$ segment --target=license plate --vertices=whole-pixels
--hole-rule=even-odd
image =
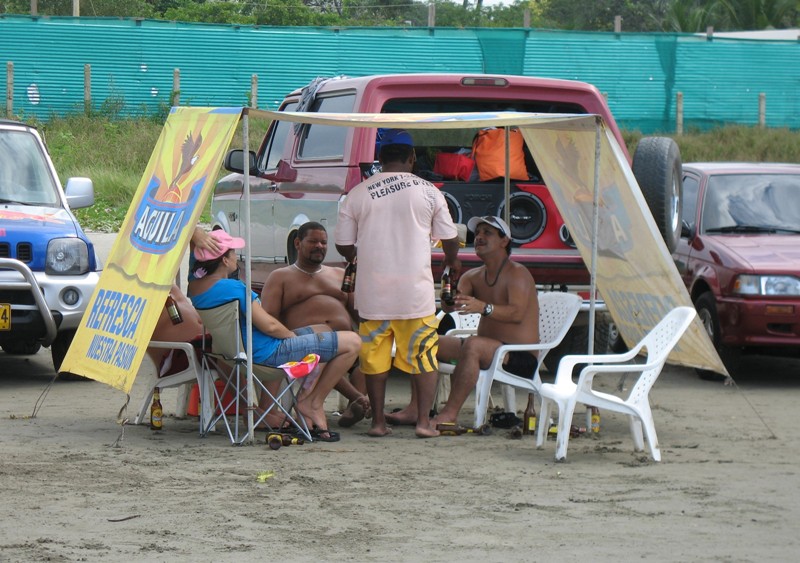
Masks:
[[[10,330],[11,320],[11,308],[10,304],[4,303],[0,303],[0,330]]]

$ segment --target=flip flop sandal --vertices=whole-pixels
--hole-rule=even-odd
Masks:
[[[315,428],[310,431],[313,441],[330,442],[338,442],[340,439],[340,434],[331,430]]]
[[[492,426],[499,428],[513,428],[514,426],[521,425],[523,421],[513,413],[509,412],[505,412],[501,413],[494,413],[490,415],[489,421]]]

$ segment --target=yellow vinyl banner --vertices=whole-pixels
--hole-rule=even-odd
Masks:
[[[583,123],[573,122],[562,127],[550,125],[528,125],[521,128],[527,144],[532,152],[551,194],[585,263],[591,267],[593,245],[596,245],[595,271],[597,287],[620,331],[629,345],[637,343],[673,308],[679,306],[694,306],[652,216],[636,180],[617,142],[601,121],[590,115]],[[699,318],[695,318],[691,326],[670,355],[670,362],[727,373]],[[597,197],[595,198],[595,153],[600,155],[598,166]],[[595,199],[597,203],[597,231],[594,235]]]
[[[168,117],[113,247],[108,261],[60,370],[100,381],[128,393],[132,385],[195,226],[216,179],[224,154],[232,139],[243,108],[199,108],[175,107]]]

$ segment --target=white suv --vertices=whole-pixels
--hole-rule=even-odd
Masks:
[[[91,206],[94,201],[93,183],[88,178],[71,178],[64,193],[43,141],[35,128],[18,122],[0,120],[0,346],[7,354],[34,354],[43,346],[50,346],[55,370],[59,369],[99,277],[102,268],[91,243],[84,233],[70,209]]]

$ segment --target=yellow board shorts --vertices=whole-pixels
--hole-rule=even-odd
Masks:
[[[404,372],[411,374],[418,374],[426,372],[434,372],[438,370],[437,354],[439,341],[437,332],[438,320],[434,314],[423,318],[395,320],[363,320],[358,327],[362,342],[359,359],[362,372],[368,375],[388,372],[392,365]],[[396,344],[396,351],[392,360],[392,344]]]

